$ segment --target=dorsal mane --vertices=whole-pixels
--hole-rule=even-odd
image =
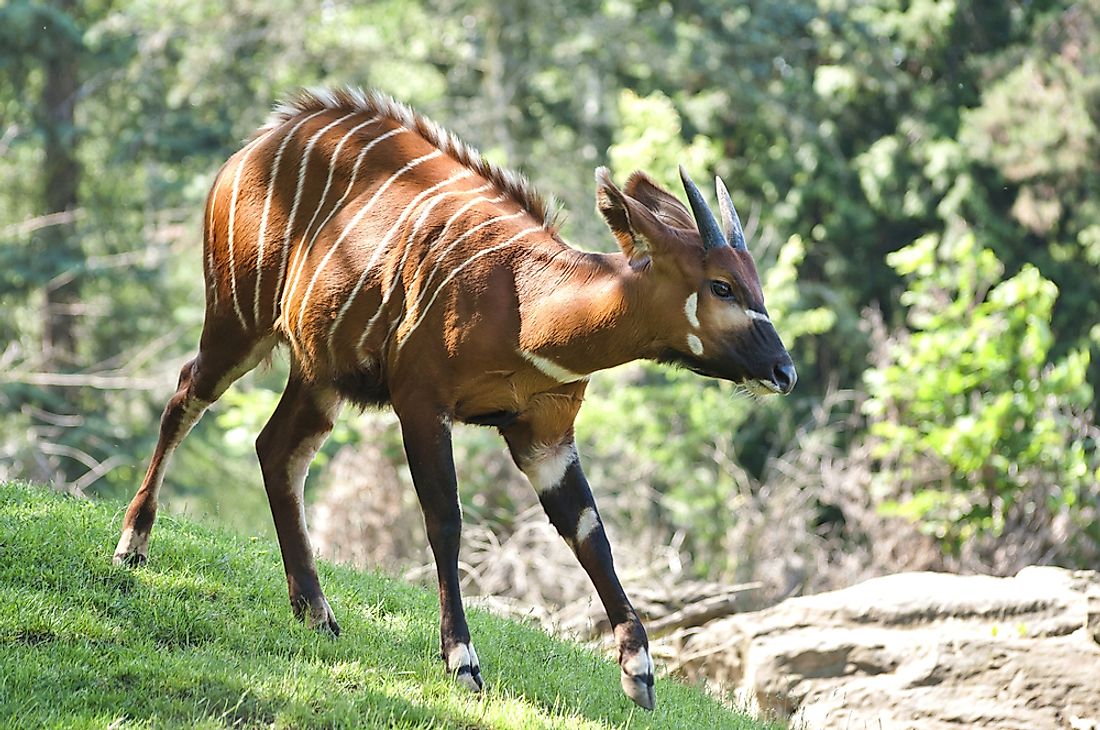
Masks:
[[[266,121],[251,137],[250,141],[302,114],[329,109],[348,112],[360,112],[383,116],[415,133],[462,165],[484,178],[526,210],[552,235],[557,236],[556,212],[522,174],[497,166],[483,157],[478,150],[465,143],[456,135],[387,94],[377,90],[365,91],[359,88],[344,87],[335,89],[319,88],[301,89],[276,105]]]

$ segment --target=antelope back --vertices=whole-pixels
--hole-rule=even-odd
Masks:
[[[425,321],[442,309],[434,304],[454,278],[479,271],[525,244],[550,241],[560,247],[548,207],[522,177],[494,166],[450,133],[384,94],[344,90],[303,92],[277,108],[266,125],[221,169],[207,207],[206,269],[209,304],[248,332],[273,332],[290,342],[303,369],[328,377],[381,369],[381,361],[395,359]]]

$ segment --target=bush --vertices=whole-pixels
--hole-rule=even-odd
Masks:
[[[1093,393],[1086,379],[1089,350],[1076,348],[1056,361],[1049,358],[1054,339],[1049,325],[1059,290],[1030,264],[1006,280],[1001,262],[966,233],[952,238],[927,236],[890,255],[887,262],[909,282],[901,301],[908,309],[909,328],[878,343],[878,363],[865,373],[870,433],[882,465],[877,487],[890,498],[885,508],[919,521],[950,554],[958,554],[969,540],[1031,541],[1036,561],[1071,560],[1095,554],[1100,544],[1095,487],[1100,478],[1097,430],[1088,409]]]

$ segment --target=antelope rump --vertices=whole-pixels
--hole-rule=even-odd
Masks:
[[[303,486],[309,464],[331,429],[342,402],[393,407],[400,421],[403,442],[438,571],[442,660],[459,683],[476,692],[484,686],[460,598],[458,560],[461,517],[451,446],[451,424],[456,421],[496,427],[556,527],[590,577],[613,627],[624,692],[637,704],[652,710],[654,668],[645,630],[617,578],[608,541],[574,446],[573,427],[591,373],[641,358],[680,364],[704,375],[733,381],[759,393],[790,393],[796,371],[765,309],[760,282],[727,190],[716,180],[722,227],[682,169],[690,209],[639,171],[619,189],[605,168],[596,170],[596,201],[622,252],[608,255],[573,250],[557,233],[546,205],[522,177],[490,164],[450,133],[382,93],[353,90],[302,92],[276,108],[269,121],[222,167],[206,200],[204,233],[205,319],[197,356],[182,367],[177,391],[167,404],[149,469],[125,515],[115,563],[144,563],[167,459],[210,404],[281,343],[290,353],[290,381],[255,444],[278,536],[294,613],[311,625],[338,635],[339,628],[319,583],[305,521]]]

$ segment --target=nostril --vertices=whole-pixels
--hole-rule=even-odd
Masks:
[[[780,364],[776,366],[773,372],[773,381],[779,388],[782,393],[787,394],[792,391],[797,380],[797,374],[793,364],[788,361]]]

